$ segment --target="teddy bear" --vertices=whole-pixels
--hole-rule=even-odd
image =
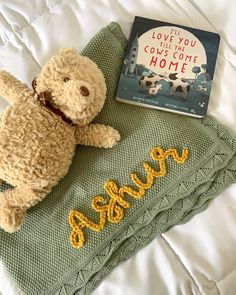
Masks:
[[[64,49],[51,58],[42,69],[39,75],[32,82],[33,90],[5,71],[0,71],[0,96],[5,98],[12,104],[7,109],[0,113],[0,180],[9,184],[13,187],[0,193],[0,227],[7,232],[12,233],[20,229],[24,222],[27,210],[47,196],[51,190],[67,173],[74,155],[76,145],[81,145],[110,148],[117,144],[120,139],[120,135],[118,131],[108,125],[90,123],[102,109],[105,101],[106,93],[106,86],[104,77],[101,71],[93,61],[86,57],[79,54],[73,49]]]

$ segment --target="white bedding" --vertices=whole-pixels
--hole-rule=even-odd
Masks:
[[[4,68],[29,85],[45,62],[62,47],[74,47],[81,50],[95,33],[111,21],[118,21],[128,38],[134,16],[138,15],[148,17],[217,32],[222,36],[210,103],[209,112],[219,120],[236,131],[236,101],[235,97],[236,85],[236,36],[235,32],[236,22],[236,0],[207,0],[154,0],[150,1],[144,0],[79,0],[36,0],[32,1],[16,0],[0,1],[0,68]],[[126,262],[118,266],[100,285],[92,294],[96,295],[125,294],[129,295],[180,294],[217,294],[232,295],[236,294],[236,185],[232,185],[211,203],[210,207],[204,212],[194,217],[191,221],[184,225],[175,227],[155,240]],[[12,295],[21,294],[0,260],[0,292],[4,295]],[[6,102],[0,97],[0,112],[7,106]]]

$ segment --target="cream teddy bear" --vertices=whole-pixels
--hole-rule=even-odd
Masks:
[[[77,144],[108,148],[112,147],[121,139],[118,131],[109,126],[98,124],[89,124],[101,110],[104,104],[106,93],[106,84],[102,73],[94,62],[88,58],[78,54],[72,49],[64,49],[58,54],[52,57],[44,67],[39,75],[32,83],[34,91],[5,71],[0,71],[0,95],[13,104],[0,114],[0,179],[10,184],[15,188],[0,192],[0,227],[10,233],[20,229],[24,221],[27,209],[33,206],[44,198],[58,182],[62,178],[67,174]]]

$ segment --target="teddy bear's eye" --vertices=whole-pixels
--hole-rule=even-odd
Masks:
[[[64,80],[64,82],[66,82],[70,80],[68,77],[65,77]]]

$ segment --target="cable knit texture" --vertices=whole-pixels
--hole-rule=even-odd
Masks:
[[[0,257],[24,294],[49,294],[89,294],[116,265],[125,260],[149,243],[153,239],[174,225],[186,222],[193,216],[207,208],[209,202],[236,179],[236,137],[232,132],[210,116],[200,119],[125,104],[115,101],[114,99],[127,42],[118,24],[112,22],[108,27],[104,28],[92,39],[82,53],[95,61],[105,76],[107,87],[107,98],[104,108],[94,122],[110,125],[120,131],[121,141],[112,149],[97,149],[93,147],[78,147],[68,173],[44,200],[29,210],[22,230],[10,235],[0,230],[1,249],[0,247]],[[99,224],[101,214],[92,208],[102,209],[107,223],[100,232],[83,227],[84,243],[83,247],[74,248],[70,242],[71,228],[68,217],[73,210],[81,213],[80,217],[84,216],[95,225]],[[166,172],[164,176],[151,181],[161,168],[149,154],[152,149],[159,146],[165,151],[169,149],[177,151],[177,155],[181,155],[184,147],[188,150],[188,157],[183,164],[178,164],[171,156],[166,161]],[[140,186],[140,198],[133,197],[125,192],[134,193],[137,189],[135,182]],[[90,144],[89,140],[80,136],[83,144]],[[116,192],[121,192],[123,187],[124,199]],[[78,225],[79,220],[75,220],[74,226]],[[92,131],[87,128],[85,134]],[[8,187],[4,184],[2,190]],[[146,193],[142,195],[142,188]]]

